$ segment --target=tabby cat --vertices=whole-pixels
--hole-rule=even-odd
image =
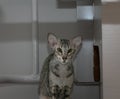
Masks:
[[[73,87],[74,75],[74,71],[72,61],[72,59],[74,55],[78,49],[81,43],[81,38],[82,37],[78,36],[70,40],[64,39],[60,39],[56,37],[53,33],[49,33],[48,36],[48,45],[52,48],[53,52],[53,53],[48,56],[45,61],[41,71],[39,88],[40,94],[40,99],[70,99],[71,94]]]

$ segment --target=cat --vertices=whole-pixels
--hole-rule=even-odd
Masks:
[[[74,74],[73,62],[73,57],[79,48],[81,43],[81,36],[78,36],[70,40],[65,39],[61,39],[57,38],[55,34],[51,33],[48,33],[48,38],[47,36],[48,44],[53,51],[53,53],[49,55],[46,59],[42,68],[42,70],[40,76],[39,90],[40,95],[40,99],[70,99],[72,90],[73,90]]]

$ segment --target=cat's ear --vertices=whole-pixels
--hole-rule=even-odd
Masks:
[[[47,36],[49,46],[53,49],[55,48],[55,45],[57,45],[58,40],[56,36],[54,36],[56,35],[52,33],[48,33],[48,38]]]
[[[74,38],[70,40],[72,46],[76,49],[78,49],[80,46],[82,39],[81,41],[81,36],[76,36],[78,37],[74,37]]]

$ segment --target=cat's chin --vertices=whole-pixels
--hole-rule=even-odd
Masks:
[[[59,62],[64,65],[69,63],[67,62],[69,61],[61,61],[63,62]]]
[[[68,62],[61,62],[62,65],[64,65],[68,64]]]

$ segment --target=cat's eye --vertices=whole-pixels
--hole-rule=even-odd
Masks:
[[[70,53],[74,50],[70,49],[69,49],[67,53],[69,54]]]
[[[62,49],[61,48],[57,48],[57,51],[61,53],[62,53]]]

